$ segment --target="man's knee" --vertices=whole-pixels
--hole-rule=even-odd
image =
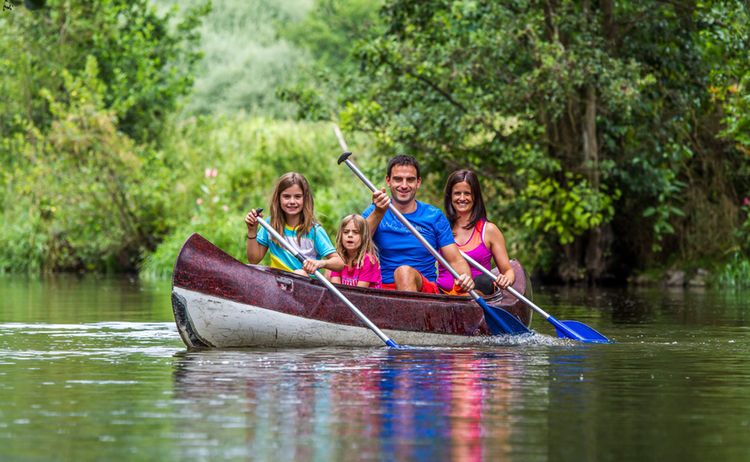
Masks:
[[[421,290],[421,275],[417,270],[410,266],[407,265],[403,265],[396,268],[394,272],[394,282],[397,290],[408,290],[417,291]]]

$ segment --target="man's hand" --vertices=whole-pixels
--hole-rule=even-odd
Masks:
[[[388,208],[391,202],[391,200],[385,191],[385,187],[380,190],[373,191],[372,198],[372,202],[375,206],[378,209],[384,213]]]
[[[473,290],[475,286],[474,282],[470,274],[460,274],[458,279],[455,280],[455,284],[459,286],[461,290],[467,293]]]

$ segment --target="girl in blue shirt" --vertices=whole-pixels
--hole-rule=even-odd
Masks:
[[[244,219],[248,229],[247,240],[247,257],[250,264],[257,264],[270,248],[271,254],[271,266],[300,274],[315,274],[318,269],[324,268],[335,271],[339,271],[344,268],[344,264],[324,229],[314,217],[314,202],[307,179],[299,173],[289,172],[280,177],[274,189],[269,206],[269,223],[291,246],[297,252],[306,258],[303,265],[272,238],[264,228],[258,229],[257,220],[263,216],[254,209],[250,210]]]

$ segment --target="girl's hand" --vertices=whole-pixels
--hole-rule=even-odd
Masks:
[[[249,231],[256,231],[257,233],[258,219],[260,217],[262,217],[262,213],[258,213],[255,209],[251,209],[247,214],[245,218],[245,222]]]
[[[303,263],[303,269],[309,274],[316,274],[317,270],[325,267],[325,260],[320,260],[306,259]]]

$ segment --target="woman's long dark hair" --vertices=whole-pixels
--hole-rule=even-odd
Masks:
[[[455,209],[452,204],[452,189],[458,183],[465,182],[470,186],[473,202],[473,206],[468,225],[464,229],[472,229],[482,219],[486,219],[486,210],[482,195],[478,177],[472,170],[465,169],[454,171],[449,177],[446,183],[444,191],[444,206],[445,214],[449,221],[452,227],[455,223],[458,217]]]

